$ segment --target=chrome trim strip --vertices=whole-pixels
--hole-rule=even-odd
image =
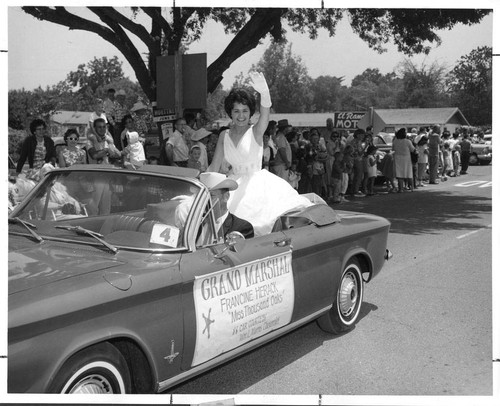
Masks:
[[[270,341],[294,329],[295,328],[312,320],[331,309],[332,305],[330,305],[306,317],[272,332],[266,335],[260,337],[221,355],[213,359],[191,369],[174,377],[161,382],[158,385],[158,392],[162,392],[175,384],[183,381],[204,371],[228,361],[237,355],[240,355],[253,349],[262,344]]]

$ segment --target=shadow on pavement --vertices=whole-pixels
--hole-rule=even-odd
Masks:
[[[357,198],[345,204],[331,206],[337,210],[345,210],[370,213],[384,217],[391,221],[391,233],[395,233],[415,235],[424,234],[438,234],[448,230],[458,230],[477,229],[478,225],[476,220],[482,218],[484,214],[492,214],[492,198],[454,193],[447,191],[431,190],[432,186],[428,187],[411,192],[379,195],[365,198]]]

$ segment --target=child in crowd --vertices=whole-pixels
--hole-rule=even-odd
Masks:
[[[201,148],[197,145],[193,145],[190,150],[189,155],[189,157],[187,163],[187,167],[190,168],[197,169],[201,171],[201,164],[200,160],[201,154]]]
[[[443,162],[442,179],[443,181],[447,180],[447,176],[451,176],[451,173],[453,166],[450,146],[448,142],[444,142],[443,147]]]
[[[345,146],[343,153],[343,159],[345,166],[343,173],[341,188],[340,197],[341,202],[345,202],[349,201],[345,198],[349,184],[352,180],[353,172],[354,161],[353,152],[353,146],[349,144]]]
[[[374,186],[375,180],[377,176],[377,164],[379,160],[379,156],[377,153],[378,147],[372,145],[368,147],[366,154],[367,174],[368,181],[367,179],[367,196],[371,196],[375,195],[374,190]]]
[[[417,170],[418,174],[417,176],[418,180],[417,186],[420,187],[426,186],[423,182],[426,176],[426,172],[428,163],[428,139],[426,136],[422,136],[417,144],[418,154]]]
[[[382,172],[384,179],[384,183],[386,186],[389,193],[395,193],[396,187],[394,181],[395,176],[394,161],[394,156],[393,158],[394,151],[388,151],[384,156],[381,162]]]
[[[139,140],[139,134],[135,131],[127,132],[127,139],[128,143],[121,153],[125,158],[124,162],[124,166],[129,169],[138,169],[144,165],[146,161],[145,155],[144,148],[142,144]]]
[[[461,158],[460,160],[461,151],[460,144],[459,146],[458,142],[454,144],[452,151],[452,159],[454,176],[460,176],[460,172]]]
[[[346,169],[346,163],[344,160],[344,154],[340,151],[334,152],[334,158],[332,167],[331,178],[331,186],[333,190],[332,203],[341,203],[345,200],[342,195],[342,183],[344,178],[344,174]]]

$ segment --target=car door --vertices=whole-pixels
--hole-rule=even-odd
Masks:
[[[312,224],[300,227],[287,229],[282,231],[293,248],[293,257],[292,264],[296,277],[297,283],[294,321],[324,309],[332,304],[340,275],[344,250],[335,234],[335,224],[327,225],[320,227]]]
[[[196,251],[184,254],[181,260],[181,272],[183,280],[182,298],[184,314],[185,341],[182,367],[186,370],[196,367],[240,346],[290,323],[295,305],[295,288],[296,282],[291,264],[291,248],[282,232],[276,232],[265,236],[247,239],[239,252],[232,252],[222,243],[197,248]]]

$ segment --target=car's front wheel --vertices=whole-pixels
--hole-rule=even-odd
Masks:
[[[51,392],[69,394],[120,394],[131,393],[131,381],[130,376],[125,359],[117,349],[112,345],[108,343],[101,343],[81,351],[76,354],[67,361],[56,376],[51,387]]]
[[[351,258],[347,263],[343,271],[339,285],[333,305],[329,312],[321,316],[318,320],[319,327],[328,333],[339,334],[351,330],[354,326],[358,318],[360,312],[363,299],[364,285],[360,263],[356,258]]]

